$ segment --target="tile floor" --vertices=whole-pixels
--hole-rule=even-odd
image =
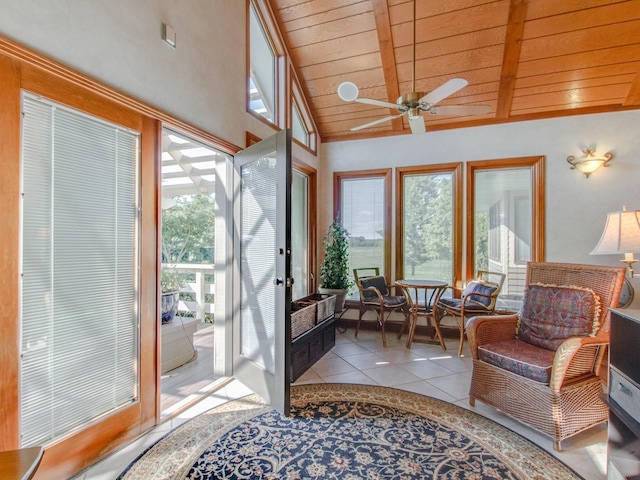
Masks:
[[[469,350],[466,346],[462,357],[457,357],[457,341],[451,338],[447,340],[448,350],[444,352],[439,346],[415,343],[410,350],[405,348],[406,335],[399,341],[394,334],[389,334],[386,348],[382,347],[381,334],[374,331],[361,331],[358,338],[354,338],[354,330],[348,329],[343,333],[337,332],[335,347],[297,380],[296,384],[329,382],[338,383],[360,383],[393,387],[435,397],[475,411],[521,434],[562,460],[587,480],[602,480],[606,478],[606,425],[600,425],[563,443],[563,452],[554,452],[551,439],[526,427],[479,402],[474,409],[468,405],[468,392],[472,366]],[[107,457],[76,477],[75,480],[112,480],[134,460],[139,454],[169,431],[196,415],[224,402],[247,394],[248,390],[237,382],[233,382],[179,416],[158,426],[151,432]]]

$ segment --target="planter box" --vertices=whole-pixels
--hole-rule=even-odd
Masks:
[[[335,295],[321,294],[317,293],[306,297],[302,300],[308,300],[317,302],[316,324],[319,324],[333,316],[335,307],[336,297]]]
[[[294,339],[312,328],[316,325],[317,307],[317,302],[311,301],[306,301],[303,299],[298,301],[292,302],[291,313],[291,338]]]
[[[314,326],[323,322],[330,318],[334,315],[334,311],[336,296],[316,293],[292,302],[291,315],[291,335],[292,339],[297,337],[314,327]]]

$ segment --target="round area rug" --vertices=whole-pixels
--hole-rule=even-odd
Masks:
[[[430,397],[392,388],[342,384],[315,384],[291,387],[292,417],[284,417],[263,404],[257,396],[253,395],[228,403],[197,417],[168,434],[137,459],[119,478],[123,480],[158,479],[387,479],[525,479],[539,480],[580,479],[578,475],[551,455],[522,437],[490,420],[463,408]]]

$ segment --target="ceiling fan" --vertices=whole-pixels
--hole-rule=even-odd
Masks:
[[[351,101],[394,109],[400,113],[381,118],[377,120],[351,128],[351,132],[363,129],[407,115],[410,128],[413,135],[426,132],[425,122],[422,112],[434,115],[480,115],[489,113],[491,107],[483,105],[466,105],[436,106],[440,101],[465,87],[469,83],[464,79],[454,77],[430,92],[415,92],[415,85],[416,7],[416,0],[413,0],[413,32],[412,55],[412,92],[399,97],[396,103],[392,103],[373,99],[358,97],[359,91],[358,87],[352,82],[344,82],[339,85],[337,92],[342,101]]]

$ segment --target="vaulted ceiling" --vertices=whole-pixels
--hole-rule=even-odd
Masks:
[[[427,131],[432,130],[577,114],[640,108],[640,0],[416,0],[415,91],[430,92],[449,79],[458,77],[468,80],[467,86],[441,101],[438,105],[488,105],[491,113],[466,117],[425,114]],[[406,115],[353,133],[350,128],[399,112],[385,107],[340,100],[336,92],[341,82],[350,81],[359,86],[359,97],[395,103],[399,96],[412,91],[413,0],[269,0],[283,36],[322,140],[329,141],[410,133]]]

